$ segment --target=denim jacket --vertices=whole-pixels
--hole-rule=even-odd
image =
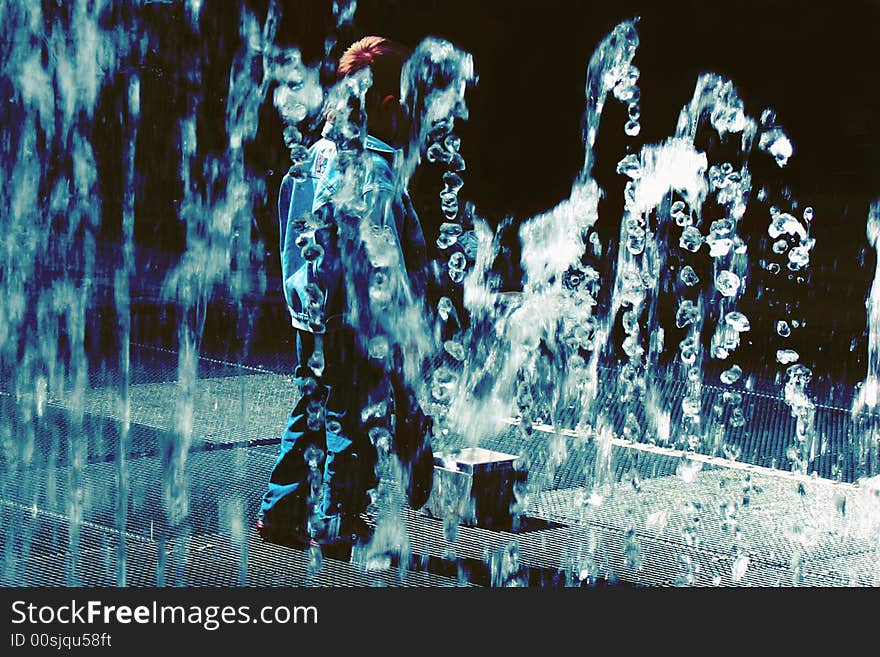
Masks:
[[[334,200],[343,183],[333,141],[323,138],[311,147],[309,174],[302,180],[296,181],[288,174],[283,178],[279,195],[279,207],[281,258],[284,294],[294,327],[307,332],[324,332],[309,324],[307,285],[314,282],[324,293],[324,330],[329,331],[363,321],[363,315],[353,310],[352,290],[362,297],[370,281],[350,279],[362,277],[369,267],[346,266],[340,249],[338,228],[334,214]],[[376,138],[368,135],[366,142],[367,165],[360,195],[370,219],[369,225],[375,230],[384,231],[396,251],[396,272],[405,283],[403,294],[422,296],[425,288],[428,267],[424,234],[407,191],[396,189],[392,166],[396,150]],[[312,232],[315,242],[323,246],[324,254],[319,268],[303,259],[297,240],[304,232]],[[368,257],[362,253],[355,258]]]

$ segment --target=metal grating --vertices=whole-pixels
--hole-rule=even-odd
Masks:
[[[389,570],[373,572],[352,564],[325,557],[316,570],[307,552],[265,543],[257,537],[248,520],[253,514],[243,504],[258,498],[257,490],[238,491],[233,483],[224,500],[213,502],[221,509],[192,508],[189,517],[201,517],[209,522],[172,528],[160,524],[164,514],[154,496],[148,496],[144,503],[130,513],[128,529],[122,533],[107,510],[96,500],[98,509],[79,525],[75,546],[71,545],[71,524],[65,515],[36,507],[28,508],[10,501],[0,504],[1,536],[0,545],[4,567],[0,581],[3,586],[116,586],[122,583],[131,586],[373,586],[439,587],[462,586],[462,582],[431,573]],[[219,480],[206,484],[200,480],[207,462],[213,460],[215,473],[229,470],[231,452],[210,454],[194,464],[193,491],[203,502],[219,491]],[[87,475],[87,496],[103,483],[104,473],[91,471]],[[205,531],[218,516],[222,517],[222,531]],[[120,564],[124,554],[125,580],[119,580]],[[254,487],[265,479],[253,478]],[[144,476],[144,472],[132,472],[133,477]]]
[[[139,359],[130,389],[131,423],[126,464],[129,484],[124,549],[120,549],[117,455],[120,437],[118,393],[114,382],[87,390],[80,434],[86,443],[86,462],[75,468],[69,465],[67,433],[73,425],[67,400],[52,400],[44,416],[30,425],[16,418],[13,398],[0,396],[1,412],[35,436],[30,459],[7,460],[0,474],[0,546],[3,556],[2,585],[52,586],[117,584],[120,555],[125,554],[126,585],[373,586],[453,586],[497,583],[497,561],[506,550],[514,549],[528,585],[575,586],[614,581],[638,585],[771,586],[799,583],[814,586],[876,586],[879,582],[876,537],[880,532],[878,498],[870,488],[844,483],[853,477],[852,421],[845,409],[818,406],[816,426],[823,449],[815,464],[819,477],[802,477],[786,472],[785,452],[795,432],[786,404],[768,394],[741,391],[747,424],[726,435],[743,452],[736,463],[614,439],[610,481],[594,482],[596,443],[565,432],[568,454],[561,464],[549,468],[546,427],[524,444],[513,425],[481,442],[481,447],[524,456],[530,465],[525,528],[517,533],[458,526],[451,542],[448,522],[409,510],[398,500],[393,508],[374,507],[369,518],[376,524],[389,512],[403,523],[412,557],[409,563],[371,571],[361,563],[325,558],[320,572],[310,573],[307,552],[264,544],[251,534],[252,522],[296,391],[291,376],[270,369],[203,360],[192,398],[195,432],[180,485],[181,523],[171,521],[165,482],[164,448],[178,441],[176,353],[133,346]],[[667,380],[660,390],[672,409],[682,386]],[[435,446],[440,449],[470,445],[466,436],[448,435]],[[736,505],[735,521],[741,531],[738,542],[721,505]],[[609,404],[613,426],[622,434],[625,409]],[[709,409],[724,392],[707,385],[703,401]],[[737,555],[748,555],[749,566],[736,578],[732,569]],[[70,525],[79,508],[84,512],[81,522]],[[678,476],[683,464],[692,470]],[[68,494],[73,484],[81,494]]]

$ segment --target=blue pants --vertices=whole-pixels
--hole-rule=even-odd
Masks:
[[[379,483],[376,474],[377,453],[368,435],[369,427],[390,424],[389,414],[362,422],[362,410],[386,401],[390,412],[391,391],[381,366],[369,361],[358,346],[353,332],[346,328],[323,335],[325,366],[316,389],[305,394],[296,402],[281,439],[280,451],[271,473],[268,488],[262,499],[259,515],[266,525],[307,534],[310,516],[328,524],[340,517],[355,516],[365,511],[369,503],[368,491]],[[315,335],[297,331],[298,366],[296,373],[298,385],[313,374],[307,365],[315,347]],[[310,509],[309,456],[317,469],[323,484],[311,502],[315,505]],[[314,418],[317,409],[320,420],[316,425]]]

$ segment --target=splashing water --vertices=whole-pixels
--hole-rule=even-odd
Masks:
[[[876,416],[873,412],[878,402],[878,388],[880,361],[878,357],[880,353],[880,336],[878,332],[880,328],[880,257],[878,261],[873,282],[866,302],[868,329],[868,360],[866,377],[860,388],[857,397],[853,400],[852,413],[854,419],[862,421],[859,427],[860,431],[857,444],[859,461],[859,476],[871,477],[877,474],[877,450],[880,443]],[[876,202],[871,206],[867,221],[867,233],[869,244],[877,250],[880,246],[880,202]]]
[[[710,73],[699,77],[691,102],[682,109],[674,136],[661,144],[643,146],[639,155],[626,155],[616,171],[627,178],[616,263],[605,276],[585,260],[597,222],[600,190],[591,176],[592,150],[608,92],[628,106],[630,121],[623,130],[628,137],[638,136],[638,70],[631,63],[638,45],[634,22],[623,22],[599,45],[587,71],[586,158],[568,199],[550,211],[524,222],[519,229],[524,276],[521,294],[511,297],[495,291],[489,265],[498,253],[498,239],[484,223],[477,222],[478,258],[464,285],[464,302],[473,324],[464,340],[470,347],[450,405],[457,428],[474,444],[497,431],[503,417],[514,417],[522,445],[547,440],[547,470],[530,474],[532,487],[539,490],[566,456],[565,432],[574,429],[596,442],[595,468],[586,474],[593,487],[586,503],[600,505],[611,464],[609,433],[613,413],[625,417],[623,440],[665,444],[668,440],[690,452],[718,454],[735,459],[741,450],[724,437],[745,425],[742,391],[752,383],[732,357],[752,324],[738,306],[750,284],[750,240],[737,231],[751,201],[752,177],[749,164],[755,150],[768,154],[781,169],[793,155],[792,145],[770,111],[764,112],[760,122],[748,116],[732,82]],[[780,349],[776,360],[787,366],[782,396],[796,422],[787,455],[793,471],[806,474],[819,455],[815,405],[808,390],[814,374],[807,366],[790,364],[801,357],[792,349]],[[664,329],[659,320],[660,293],[672,254],[682,264],[672,286],[677,302],[676,327],[684,330],[677,366],[685,382],[680,424],[670,437],[669,411],[661,400]],[[777,206],[770,206],[769,236],[786,240],[772,249],[787,259],[786,269],[797,274],[807,271],[815,239],[809,235],[814,210],[806,208],[802,221]],[[621,344],[624,360],[613,393],[600,399],[598,372],[612,349],[604,349],[618,320],[625,335]],[[704,377],[709,359],[726,363],[719,381],[730,389],[708,417],[704,405]],[[696,144],[706,129],[739,148],[735,156],[714,162],[715,154]],[[740,582],[748,571],[749,557],[734,550],[733,581]],[[777,335],[787,339],[804,322],[787,318],[778,322]],[[876,385],[869,372],[860,407],[871,405]],[[603,314],[597,295],[603,284],[612,286],[611,302]],[[686,556],[684,583],[694,584],[697,570]],[[694,483],[701,467],[682,469],[683,482]],[[536,423],[548,424],[545,439],[535,434]],[[704,270],[707,256],[711,265],[708,280],[695,273]],[[706,330],[712,331],[708,350],[703,343]],[[877,451],[874,437],[863,453]]]
[[[566,200],[518,225],[523,275],[521,290],[505,293],[493,268],[507,221],[494,228],[465,198],[468,172],[456,123],[470,118],[465,94],[477,81],[473,58],[446,40],[428,37],[417,46],[404,69],[400,93],[413,123],[409,145],[395,161],[395,184],[406,190],[421,164],[437,166],[442,187],[435,201],[443,219],[431,240],[441,257],[435,268],[443,293],[428,314],[394,271],[399,252],[370,222],[358,191],[364,171],[365,118],[356,112],[372,82],[369,70],[330,87],[321,79],[340,34],[355,20],[356,2],[334,3],[335,32],[325,38],[324,60],[310,66],[298,47],[277,46],[281,4],[271,1],[262,20],[245,8],[240,15],[222,119],[225,142],[208,146],[204,127],[211,62],[197,44],[208,34],[201,1],[181,4],[180,116],[167,140],[177,149],[180,192],[173,207],[184,249],[159,275],[159,303],[173,315],[175,363],[173,421],[154,448],[161,511],[146,523],[133,417],[136,369],[130,348],[142,267],[134,233],[140,190],[137,146],[150,137],[141,123],[145,64],[156,44],[139,32],[150,8],[81,0],[56,9],[22,1],[2,4],[0,16],[8,30],[4,122],[19,129],[3,138],[3,249],[0,267],[0,333],[3,567],[2,582],[19,582],[41,527],[17,521],[21,513],[65,518],[65,584],[81,584],[81,543],[93,524],[112,525],[112,583],[131,584],[130,552],[146,537],[157,545],[153,584],[185,584],[186,549],[199,538],[193,527],[196,496],[189,473],[202,439],[198,408],[210,305],[221,295],[246,316],[245,298],[273,294],[261,264],[263,245],[252,229],[253,211],[267,196],[266,182],[247,165],[246,150],[255,139],[261,108],[269,99],[279,113],[292,176],[305,176],[307,144],[331,109],[326,136],[334,141],[344,167],[336,202],[343,216],[342,239],[364,244],[370,266],[344,263],[366,285],[349,289],[367,353],[380,362],[402,344],[404,377],[435,422],[434,444],[480,445],[513,425],[529,480],[516,483],[514,515],[528,517],[573,451],[592,454],[580,468],[584,494],[570,497],[567,512],[580,519],[600,518],[618,492],[618,469],[631,470],[621,455],[669,450],[678,460],[673,484],[694,491],[722,459],[729,467],[745,455],[732,437],[747,424],[744,397],[756,380],[738,353],[759,320],[743,307],[759,273],[799,281],[811,274],[813,208],[801,210],[785,191],[761,187],[769,246],[747,235],[742,220],[754,207],[753,158],[768,158],[782,171],[796,151],[771,109],[753,119],[731,80],[703,74],[665,142],[642,145],[637,20],[622,21],[597,47],[586,68],[583,165]],[[730,536],[729,565],[719,581],[747,582],[757,565],[741,519],[756,488],[747,478],[719,494],[724,501],[711,509],[693,500],[650,509],[638,474],[628,477],[623,568],[639,574],[650,558],[646,538],[674,532],[688,549],[700,546],[711,518]],[[823,450],[806,353],[796,340],[804,325],[796,310],[783,308],[771,321],[780,395],[795,422],[785,455],[788,470],[808,476]],[[409,565],[412,551],[400,492],[407,476],[387,450],[390,434],[375,433],[384,479],[372,494],[379,509],[373,540],[353,557],[365,572]],[[876,475],[880,265],[868,299],[868,373],[852,406],[860,478]],[[612,102],[625,105],[627,153],[616,166],[623,183],[623,213],[610,236],[598,209],[604,193],[593,172],[603,110]],[[219,494],[219,531],[227,532],[237,558],[239,583],[248,582],[248,504],[230,490]],[[514,539],[486,556],[492,586],[528,586],[523,547]],[[835,498],[834,512],[791,530],[791,577],[801,583],[809,532],[839,523],[847,503]],[[469,517],[465,490],[443,491],[445,557],[455,560],[460,525]],[[108,117],[118,117],[121,162],[102,163],[95,143]],[[593,581],[599,549],[585,542],[569,554],[574,579]],[[120,169],[118,227],[113,228],[99,172]],[[109,415],[117,428],[95,430],[90,400],[100,386],[110,391]],[[303,233],[302,256],[319,269],[324,260],[316,217]],[[704,576],[691,551],[677,554],[677,583],[694,586]],[[101,462],[112,465],[112,490],[101,492],[86,470]],[[324,289],[310,290],[313,328],[324,326]],[[312,503],[320,497],[319,454],[309,453]],[[868,243],[878,249],[880,210],[875,202],[868,217]],[[324,568],[320,550],[309,550],[307,573],[317,580]],[[382,403],[359,411],[366,422],[388,414]],[[324,367],[320,342],[308,367],[319,377]],[[318,404],[308,419],[317,428],[328,422]],[[847,531],[875,531],[848,519]],[[246,481],[246,465],[229,480]]]
[[[2,79],[10,101],[5,105],[3,124],[17,127],[3,139],[3,232],[6,240],[0,265],[0,367],[4,396],[3,429],[4,458],[2,498],[31,500],[35,508],[64,513],[69,519],[65,569],[67,585],[78,585],[80,528],[90,513],[84,490],[84,469],[93,446],[85,429],[85,398],[89,383],[89,357],[86,333],[103,290],[95,283],[110,277],[116,324],[111,330],[117,352],[105,354],[118,368],[123,381],[113,402],[123,424],[114,443],[102,447],[115,456],[118,481],[117,530],[125,534],[128,476],[127,465],[130,400],[127,394],[129,321],[128,288],[133,269],[132,244],[134,176],[134,149],[139,117],[139,78],[127,65],[140,46],[127,11],[113,30],[105,27],[101,21],[109,3],[77,2],[44,10],[39,3],[4,3],[0,15],[8,31],[4,57],[8,64]],[[108,263],[99,245],[102,211],[93,134],[106,77],[127,89],[117,107],[124,131],[122,219],[123,249]],[[55,436],[48,451],[43,447],[50,424],[48,404],[64,397],[71,427],[63,437]],[[53,493],[56,484],[44,485],[39,468],[48,467],[55,477],[67,476],[63,486],[74,492],[62,502]],[[115,582],[126,584],[126,553],[124,543],[117,545]],[[8,508],[4,508],[7,547],[13,544],[19,531]],[[67,467],[56,467],[56,457],[63,453]]]

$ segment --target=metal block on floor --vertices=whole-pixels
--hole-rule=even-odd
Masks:
[[[427,514],[437,518],[443,518],[453,514],[463,524],[497,530],[510,530],[513,523],[511,506],[515,500],[515,483],[525,480],[527,473],[514,467],[518,456],[477,447],[469,447],[452,451],[435,453],[434,485],[431,495],[424,508]]]

